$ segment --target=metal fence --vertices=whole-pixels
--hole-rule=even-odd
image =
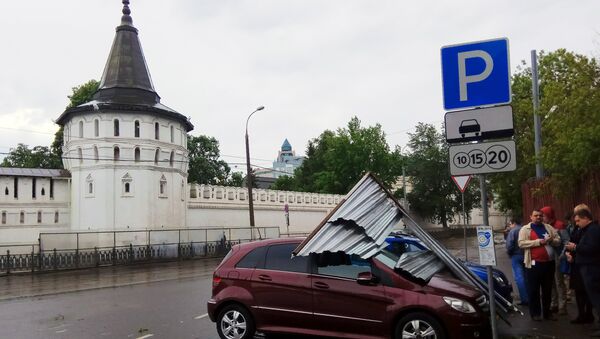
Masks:
[[[257,239],[259,231],[261,238],[276,238],[280,236],[278,227],[262,227],[258,228],[226,228],[129,231],[50,233],[40,233],[39,244],[21,245],[0,245],[0,275],[26,271],[35,272],[142,263],[161,261],[184,260],[223,256],[233,245]]]

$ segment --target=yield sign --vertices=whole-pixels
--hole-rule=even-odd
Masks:
[[[452,179],[458,187],[461,192],[464,193],[466,188],[468,185],[472,177],[469,175],[465,175],[467,176],[451,176]]]

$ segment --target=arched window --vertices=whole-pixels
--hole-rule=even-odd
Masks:
[[[9,196],[7,195],[9,195],[9,191],[8,187],[5,187],[5,192],[4,190],[5,195]]]
[[[88,194],[93,194],[93,182],[88,182]]]
[[[136,147],[134,151],[134,156],[135,162],[139,162],[140,160],[140,148],[138,147]]]
[[[80,148],[77,149],[79,162],[81,164],[83,161],[82,149]]]
[[[155,165],[158,165],[159,161],[160,149],[156,149],[155,153],[154,162]]]
[[[126,182],[124,187],[125,193],[130,193],[130,183],[128,182]]]
[[[97,146],[94,146],[94,158],[95,162],[98,162],[99,161],[99,157],[98,148]]]
[[[169,164],[170,162],[170,167],[173,167],[174,163],[174,151],[172,151],[170,155]]]
[[[118,146],[115,146],[114,149],[114,161],[119,161],[120,159],[120,150]]]
[[[140,137],[140,123],[137,119],[134,123],[134,134],[136,138]]]
[[[45,196],[45,188],[42,187],[41,191],[41,195],[44,196]]]
[[[174,143],[174,126],[171,125],[170,128],[170,137],[171,143]]]
[[[42,221],[42,213],[43,212],[39,211],[37,213],[37,223],[41,223]]]
[[[159,132],[160,130],[160,126],[158,122],[155,122],[155,139],[158,140],[160,139]]]
[[[97,137],[99,136],[99,121],[100,120],[96,119],[94,121],[94,136]]]
[[[83,138],[84,137],[83,130],[83,121],[79,121],[79,138]]]
[[[119,121],[118,119],[114,119],[114,136],[118,136],[120,135],[119,130]]]
[[[126,173],[122,178],[122,195],[125,196],[133,196],[133,182],[132,184],[133,179],[129,173]]]
[[[21,211],[20,213],[19,220],[20,224],[24,224],[25,220],[25,215],[24,211]]]
[[[2,211],[1,218],[1,222],[2,224],[6,224],[6,221],[7,215],[6,211]]]
[[[58,223],[59,221],[59,212],[57,211],[55,211],[54,218],[54,223]]]

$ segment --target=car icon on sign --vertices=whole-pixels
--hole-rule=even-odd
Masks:
[[[462,121],[460,126],[459,127],[459,132],[463,138],[464,138],[466,134],[470,133],[474,133],[475,137],[480,135],[481,127],[476,119],[468,119]]]

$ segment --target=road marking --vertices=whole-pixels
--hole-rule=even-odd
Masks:
[[[142,339],[149,338],[154,336],[154,334],[149,334],[135,338],[138,339]]]
[[[200,319],[204,318],[208,316],[208,313],[201,315],[195,317],[194,319]]]
[[[63,333],[67,331],[68,330],[65,329],[57,331],[54,333]]]

